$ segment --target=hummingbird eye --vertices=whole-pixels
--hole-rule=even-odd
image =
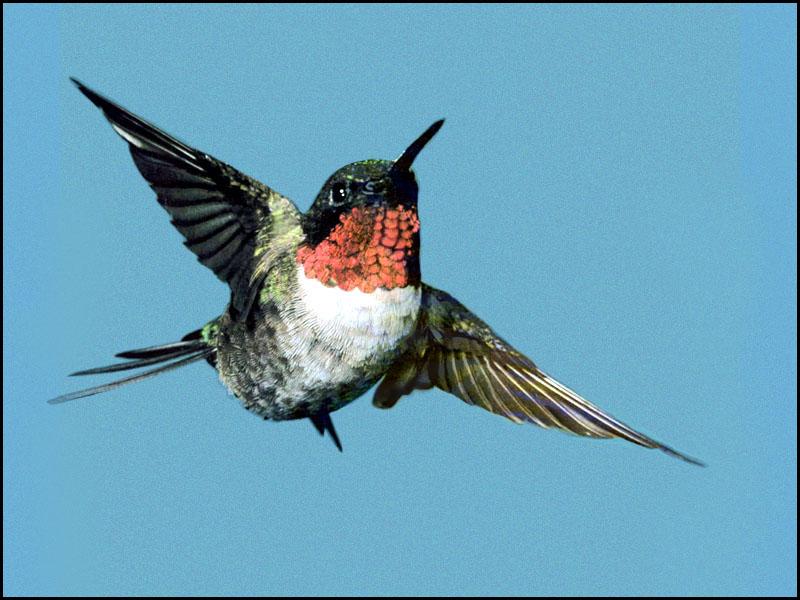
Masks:
[[[329,204],[332,206],[340,206],[346,202],[347,196],[347,188],[345,184],[341,183],[337,183],[332,186],[329,196]]]

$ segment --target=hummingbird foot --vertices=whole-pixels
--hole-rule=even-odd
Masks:
[[[327,430],[332,440],[341,453],[343,450],[342,445],[336,431],[329,413],[326,409],[309,417],[318,432],[323,436]]]

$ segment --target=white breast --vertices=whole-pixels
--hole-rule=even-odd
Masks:
[[[306,278],[301,266],[297,272],[304,323],[311,327],[320,341],[347,347],[346,357],[355,362],[378,358],[380,353],[393,350],[399,342],[414,330],[420,305],[421,288],[409,286],[390,290],[378,289],[369,294],[357,289],[346,291],[336,287],[329,287],[314,279]]]

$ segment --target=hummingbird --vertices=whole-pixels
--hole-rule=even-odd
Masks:
[[[60,403],[101,393],[200,361],[208,361],[228,389],[247,410],[267,420],[309,419],[321,435],[328,434],[340,452],[343,448],[330,415],[377,385],[372,402],[386,410],[414,391],[437,387],[468,403],[518,423],[528,423],[591,438],[620,438],[700,466],[701,462],[630,428],[542,371],[451,295],[422,282],[420,270],[420,222],[418,212],[418,184],[411,165],[445,122],[435,121],[394,160],[369,159],[346,165],[329,176],[308,211],[302,213],[290,199],[223,162],[184,143],[72,78],[73,83],[101,112],[128,145],[133,161],[197,259],[230,287],[230,301],[222,314],[177,341],[118,353],[122,362],[72,373],[82,376],[152,368],[110,383],[62,395],[48,402]]]

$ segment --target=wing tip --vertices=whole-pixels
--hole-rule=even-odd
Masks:
[[[70,76],[69,79],[78,89],[81,93],[89,99],[92,103],[101,108],[108,106],[109,102],[99,94],[74,77]]]
[[[658,444],[657,448],[666,454],[672,457],[676,458],[685,462],[699,467],[706,468],[708,465],[704,462],[700,460],[680,452],[668,446],[662,444]]]

